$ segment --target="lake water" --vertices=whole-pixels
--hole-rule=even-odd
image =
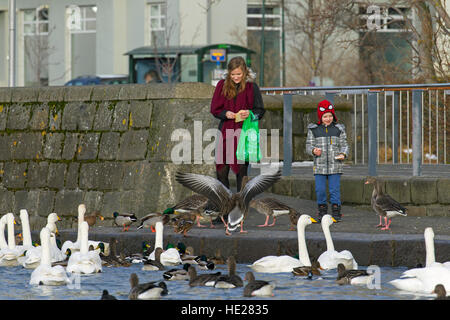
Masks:
[[[71,277],[74,281],[72,285],[55,287],[45,286],[33,286],[29,284],[30,276],[33,270],[26,269],[22,267],[0,267],[0,300],[96,300],[100,299],[103,289],[106,289],[119,300],[128,299],[128,293],[130,289],[129,280],[130,274],[134,272],[139,276],[140,282],[157,281],[163,281],[162,275],[164,271],[141,271],[142,264],[134,264],[129,267],[109,268],[103,267],[103,272],[92,275],[83,275],[78,278],[79,284],[76,276]],[[283,273],[271,274],[254,272],[256,279],[261,279],[275,283],[274,296],[260,299],[291,300],[347,300],[391,300],[434,299],[434,295],[424,296],[416,295],[400,292],[387,282],[399,277],[407,268],[380,267],[380,289],[370,289],[366,286],[341,286],[335,283],[337,274],[336,270],[323,272],[321,276],[314,276],[312,280],[302,277],[295,276],[290,273]],[[188,281],[166,281],[169,293],[163,300],[238,300],[252,299],[243,297],[243,288],[223,289],[204,287],[189,287]],[[245,264],[237,264],[237,272],[243,279],[247,271],[252,270]],[[217,265],[215,271],[228,272],[226,265]],[[199,274],[207,272],[198,270]]]

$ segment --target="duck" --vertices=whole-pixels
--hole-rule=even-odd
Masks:
[[[118,299],[114,296],[109,294],[108,290],[104,289],[102,293],[102,295],[100,299],[101,300],[116,300]]]
[[[181,215],[187,217],[185,218],[193,219],[195,224],[199,227],[207,227],[199,223],[203,216],[208,214],[211,219],[213,218],[212,211],[206,208],[211,205],[211,201],[205,196],[200,194],[194,194],[182,200],[172,207],[167,208],[163,213],[163,214],[172,216],[170,218],[176,218]],[[212,220],[211,220],[212,228],[213,227]],[[205,213],[206,210],[209,213]]]
[[[168,281],[181,280],[189,280],[190,278],[188,271],[190,264],[186,263],[185,263],[181,269],[171,269],[163,273],[163,278]]]
[[[254,272],[248,271],[243,279],[249,282],[245,285],[243,292],[243,296],[245,297],[264,296],[274,296],[273,291],[275,287],[275,285],[263,280],[255,280],[255,277],[253,273]]]
[[[183,242],[179,242],[177,245],[177,249],[179,250],[180,256],[183,264],[191,264],[198,265],[198,268],[202,270],[215,270],[215,263],[207,259],[206,255],[194,255],[194,251],[193,247],[190,246],[186,247]]]
[[[174,228],[174,232],[178,234],[182,234],[184,236],[182,237],[187,237],[187,232],[191,230],[195,224],[195,223],[198,219],[198,217],[195,213],[185,212],[187,213],[183,213],[172,219],[172,224]]]
[[[221,265],[225,264],[225,260],[222,256],[221,254],[221,250],[220,248],[216,248],[215,253],[216,254],[212,257],[208,258],[208,260],[212,262],[216,265]]]
[[[149,248],[150,250],[151,246],[148,242],[142,240],[141,245],[142,252],[134,253],[129,256],[125,257],[126,260],[134,264],[139,263],[141,263],[148,259],[148,257],[150,253]]]
[[[407,216],[407,209],[389,195],[383,192],[381,184],[376,178],[372,177],[368,177],[365,182],[365,184],[373,184],[374,187],[371,199],[371,205],[374,210],[379,216],[380,220],[378,225],[375,227],[381,227],[381,230],[390,230],[391,218],[398,216]],[[382,224],[382,218],[384,218],[385,225]]]
[[[136,273],[132,273],[130,276],[130,284],[131,288],[128,297],[131,300],[144,300],[155,299],[168,294],[167,285],[162,281],[157,284],[155,282],[151,282],[139,284],[139,279]]]
[[[239,224],[241,225],[240,233],[248,233],[243,228],[243,223],[248,212],[249,208],[249,202],[257,195],[263,192],[277,182],[281,177],[281,169],[274,174],[262,174],[255,177],[245,184],[241,191],[234,194],[218,180],[212,177],[199,174],[177,172],[175,178],[177,182],[197,193],[206,196],[213,204],[216,208],[226,228],[225,235],[231,235],[230,231],[235,231]],[[228,221],[226,224],[223,216],[228,214]]]
[[[338,264],[341,263],[349,270],[352,269],[358,269],[358,265],[352,254],[349,250],[344,250],[339,252],[335,250],[330,230],[330,225],[337,222],[331,215],[327,214],[322,217],[321,222],[322,229],[325,237],[326,242],[327,250],[320,255],[317,259],[322,269],[327,270],[336,269]]]
[[[215,283],[217,279],[221,274],[221,272],[203,274],[197,275],[197,271],[193,265],[188,266],[189,281],[189,285],[190,287],[201,286],[214,286]]]
[[[150,213],[146,215],[140,219],[140,224],[137,228],[137,229],[141,229],[145,227],[146,227],[150,228],[152,233],[156,232],[155,227],[156,222],[159,221],[163,222],[163,224],[167,224],[170,220],[170,217],[167,215],[161,214],[163,213],[153,212],[155,213]]]
[[[137,217],[132,213],[122,213],[114,212],[113,215],[114,219],[114,223],[118,226],[123,226],[122,232],[127,231],[128,231],[130,226],[132,223],[137,221]]]
[[[161,263],[165,266],[171,266],[175,265],[182,264],[182,261],[179,252],[176,248],[169,248],[161,254],[160,260],[161,258]],[[154,248],[163,248],[163,233],[164,227],[162,222],[158,221],[155,225],[156,234],[155,235],[155,243]],[[155,260],[155,251],[149,254],[149,259]]]
[[[117,247],[118,241],[115,237],[111,237],[109,241],[110,245],[110,253],[107,257],[104,253],[105,249],[105,244],[101,241],[96,248],[93,249],[99,250],[99,255],[102,261],[102,265],[106,265],[108,267],[127,267],[131,266],[131,263],[125,259],[122,259],[117,253]]]
[[[447,294],[445,288],[442,284],[437,284],[434,289],[432,293],[437,295],[436,299],[434,300],[450,300],[450,297],[447,297]]]
[[[339,285],[348,285],[346,284],[355,285],[365,285],[371,283],[373,279],[374,275],[369,274],[364,270],[359,270],[353,269],[347,270],[343,263],[339,263],[337,267],[338,275],[336,281]]]
[[[222,275],[217,278],[214,284],[215,289],[216,288],[230,288],[243,287],[243,282],[241,278],[236,273],[236,261],[233,255],[227,258],[228,271],[228,275]]]
[[[259,227],[266,227],[275,226],[276,218],[279,216],[287,214],[290,216],[297,216],[298,212],[294,209],[278,200],[274,198],[267,197],[265,198],[252,199],[249,204],[250,207],[255,209],[258,212],[266,216],[265,222],[261,225],[256,225]],[[274,218],[271,224],[268,224],[270,216]]]
[[[89,251],[88,248],[89,248],[88,239],[89,226],[87,222],[83,221],[81,225],[80,246],[80,250],[72,253],[68,261],[66,270],[68,272],[75,273],[90,274],[95,273],[102,272],[102,262],[99,253],[95,251]]]
[[[316,260],[312,262],[311,266],[302,266],[294,268],[293,269],[292,271],[293,275],[298,276],[303,276],[310,277],[313,275],[321,275],[320,269],[321,270],[322,269],[319,262]]]
[[[63,266],[51,266],[50,239],[50,230],[45,227],[41,229],[40,236],[42,250],[42,254],[39,266],[35,268],[31,274],[29,285],[36,285],[59,286],[70,284],[70,281]]]
[[[438,263],[434,261],[434,253],[429,252],[434,249],[434,245],[432,240],[434,235],[433,229],[429,227],[424,230],[426,256],[427,258],[425,267],[409,269],[402,273],[401,277],[387,282],[396,288],[402,291],[412,292],[422,294],[431,294],[437,284],[443,285],[447,292],[450,291],[450,268],[447,263]]]
[[[100,211],[96,210],[95,210],[89,214],[84,216],[84,220],[88,223],[89,227],[93,227],[97,221],[97,218],[101,220],[102,221],[104,221],[104,217],[102,216]]]
[[[23,248],[16,247],[15,243],[15,239],[14,226],[16,223],[13,213],[8,213],[4,216],[6,216],[6,223],[8,227],[8,241],[7,246],[2,249],[2,253],[0,255],[0,266],[10,267],[11,266],[19,266],[19,257],[22,256],[24,251]],[[3,227],[3,233],[4,231],[4,225]]]
[[[305,237],[305,227],[312,223],[317,223],[317,221],[308,215],[304,214],[299,217],[297,225],[298,243],[299,255],[299,259],[287,255],[277,256],[272,255],[261,258],[249,266],[254,272],[272,273],[291,272],[295,268],[303,266],[311,266],[311,263],[308,254]]]
[[[165,268],[163,264],[161,263],[160,258],[163,251],[164,250],[160,247],[157,247],[155,250],[155,259],[153,260],[149,259],[145,261],[144,260],[144,265],[142,268],[142,270],[150,271],[154,271],[156,270],[158,271],[165,270]]]

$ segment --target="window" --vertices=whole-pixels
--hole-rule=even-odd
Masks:
[[[375,28],[377,32],[410,32],[407,26],[406,19],[412,20],[411,8],[407,7],[396,7],[370,6],[369,7],[361,5],[359,8],[361,32],[367,31],[369,29]]]
[[[71,33],[96,33],[96,20],[97,6],[71,6],[67,8],[68,15],[69,22],[68,20],[68,25]]]
[[[149,3],[148,6],[148,11],[149,23],[148,22],[149,29],[149,43],[158,47],[164,46],[166,43],[165,39],[166,23],[166,15],[167,7],[165,3]]]
[[[48,18],[48,6],[44,6],[39,8],[31,9],[27,9],[23,10],[24,17],[23,28],[25,36],[36,35],[48,35],[48,27],[49,23]]]

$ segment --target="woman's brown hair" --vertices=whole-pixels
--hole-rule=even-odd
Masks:
[[[246,82],[249,72],[245,60],[240,55],[231,59],[228,64],[227,68],[228,72],[223,86],[222,93],[227,99],[231,99],[237,96],[237,94],[243,92],[246,86]],[[237,91],[236,84],[232,81],[231,76],[231,72],[237,68],[241,68],[243,75],[239,88],[239,92]]]

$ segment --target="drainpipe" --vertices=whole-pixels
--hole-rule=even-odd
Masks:
[[[15,0],[9,0],[9,86],[14,88],[15,84],[15,46],[16,40],[15,42],[16,28],[16,15],[15,13],[16,9]]]

